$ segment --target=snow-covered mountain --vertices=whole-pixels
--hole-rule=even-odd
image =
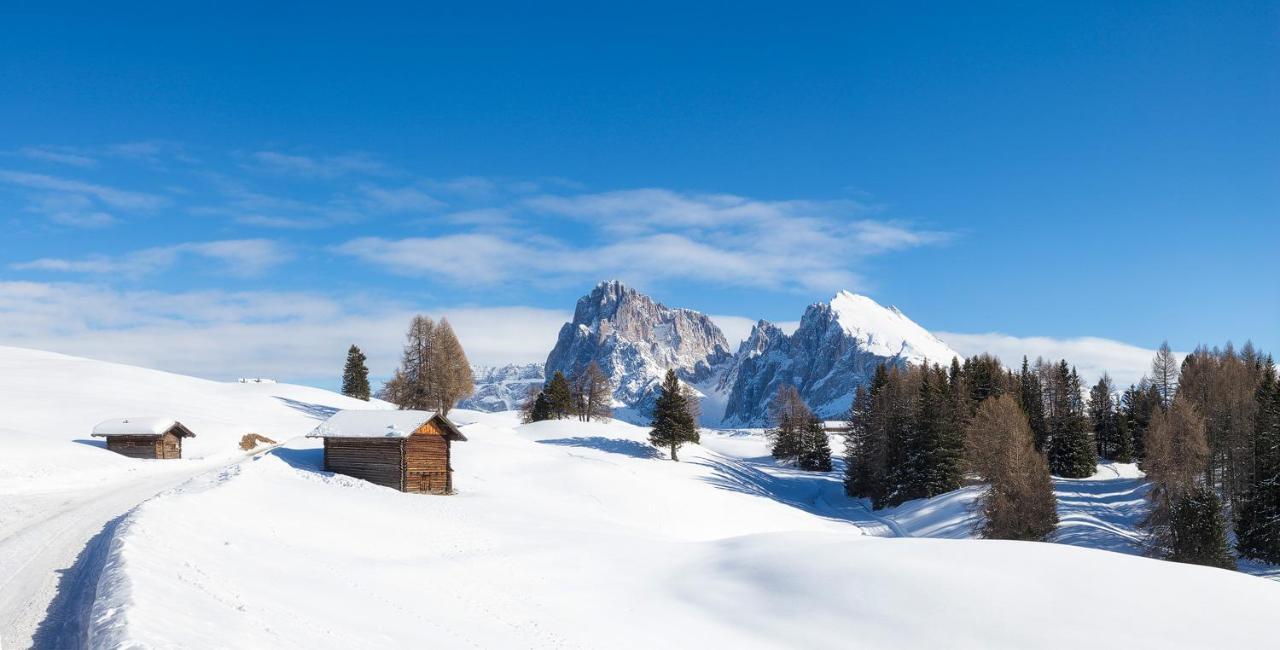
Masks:
[[[692,310],[670,308],[615,281],[602,283],[578,301],[573,321],[564,325],[546,364],[547,376],[559,370],[568,374],[594,360],[613,379],[616,403],[641,419],[656,393],[656,386],[669,367],[704,394],[703,420],[706,425],[757,426],[766,422],[768,402],[783,383],[796,386],[808,404],[822,417],[839,418],[847,412],[855,387],[868,380],[880,363],[904,364],[927,361],[945,364],[958,354],[895,307],[883,307],[868,297],[841,291],[828,302],[809,305],[796,332],[790,335],[767,321],[759,321],[735,354],[730,354],[724,335],[708,316]]]
[[[474,366],[473,370],[475,391],[471,396],[458,404],[459,408],[488,412],[494,412],[518,409],[531,387],[541,387],[544,382],[544,366],[541,362],[529,364],[510,364],[502,366]]]
[[[729,425],[749,425],[762,423],[766,419],[768,403],[780,385],[795,385],[807,403],[819,416],[838,419],[846,414],[856,387],[868,381],[880,363],[900,364],[925,362],[947,364],[958,355],[939,339],[911,320],[895,307],[883,307],[868,297],[841,290],[827,303],[816,303],[807,308],[795,333],[789,336],[768,322],[760,320],[739,348],[732,365],[723,375],[718,390],[727,394],[723,422]]]
[[[613,381],[615,402],[642,414],[656,394],[657,385],[668,369],[675,369],[682,379],[698,385],[712,379],[732,358],[727,341],[721,331],[708,316],[692,310],[670,308],[616,281],[600,283],[587,295],[578,300],[573,320],[562,327],[558,339],[545,364],[546,375],[550,376],[559,371],[568,375],[594,360]]]

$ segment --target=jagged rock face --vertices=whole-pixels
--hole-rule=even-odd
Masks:
[[[613,382],[615,403],[644,414],[654,398],[658,384],[668,369],[675,369],[681,378],[690,383],[702,383],[716,376],[732,358],[723,332],[707,316],[690,310],[669,308],[617,282],[605,282],[577,302],[573,321],[562,326],[556,345],[546,360],[545,371],[548,378],[558,371],[568,375],[594,361]]]
[[[528,393],[530,387],[541,387],[544,382],[544,367],[540,362],[530,364],[511,364],[495,367],[473,367],[473,373],[475,390],[472,396],[460,402],[456,407],[488,412],[494,412],[518,409]]]
[[[767,322],[760,321],[740,348],[731,369],[722,379],[721,389],[728,392],[723,423],[730,426],[761,425],[767,423],[769,401],[781,385],[794,385],[815,414],[827,419],[846,418],[855,388],[868,382],[881,362],[899,365],[927,361],[947,364],[956,354],[941,341],[913,322],[895,308],[883,308],[867,297],[841,292],[828,302],[808,306],[797,331],[789,337]]]

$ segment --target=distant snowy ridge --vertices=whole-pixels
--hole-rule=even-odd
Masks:
[[[759,426],[766,422],[768,403],[781,384],[795,385],[811,408],[824,418],[844,418],[856,387],[868,381],[880,363],[902,365],[927,361],[946,364],[959,355],[895,307],[883,307],[870,298],[845,291],[837,292],[829,302],[809,305],[797,330],[789,335],[768,321],[759,321],[733,354],[722,332],[709,317],[693,310],[670,308],[616,281],[603,282],[578,301],[573,321],[564,325],[546,363],[546,375],[559,371],[567,375],[595,361],[613,381],[620,416],[638,421],[648,412],[663,374],[670,368],[702,394],[704,425]]]
[[[509,364],[501,366],[473,366],[473,371],[475,390],[473,394],[458,404],[459,408],[469,409],[486,412],[496,412],[518,409],[531,387],[541,387],[545,381],[544,365],[539,363]]]
[[[819,416],[829,419],[841,419],[846,416],[856,387],[869,381],[878,366],[884,363],[901,366],[926,362],[944,364],[959,356],[943,342],[894,307],[883,307],[868,297],[841,290],[827,303],[814,303],[807,308],[796,331],[789,336],[767,321],[760,321],[741,345],[731,367],[726,370],[717,389],[727,395],[722,423],[733,426],[759,425],[766,421],[769,401],[781,385],[795,385],[807,403]]]

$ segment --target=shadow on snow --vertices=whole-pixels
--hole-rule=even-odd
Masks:
[[[659,457],[659,452],[653,447],[647,444],[636,441],[623,439],[617,439],[594,436],[592,437],[580,437],[538,440],[537,443],[557,446],[590,448],[609,453],[619,454],[642,459],[654,459]]]
[[[58,571],[59,577],[55,595],[33,636],[32,648],[87,648],[87,633],[98,582],[116,529],[128,513],[106,523],[100,531],[86,544],[70,567]]]
[[[296,469],[315,472],[324,472],[323,448],[307,449],[293,449],[285,447],[278,447],[269,453]]]
[[[310,403],[279,396],[273,396],[278,400],[290,407],[318,420],[328,419],[342,409],[319,404]]]

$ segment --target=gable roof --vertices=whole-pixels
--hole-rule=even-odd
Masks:
[[[175,419],[158,417],[130,417],[110,419],[101,422],[94,427],[91,436],[96,437],[104,437],[116,435],[145,436],[160,436],[172,430],[174,434],[180,437],[195,437],[194,433]]]
[[[427,422],[434,420],[440,423],[447,433],[445,437],[451,440],[466,441],[465,437],[451,421],[436,412],[415,410],[344,410],[338,412],[322,423],[306,436],[310,438],[406,438]]]

